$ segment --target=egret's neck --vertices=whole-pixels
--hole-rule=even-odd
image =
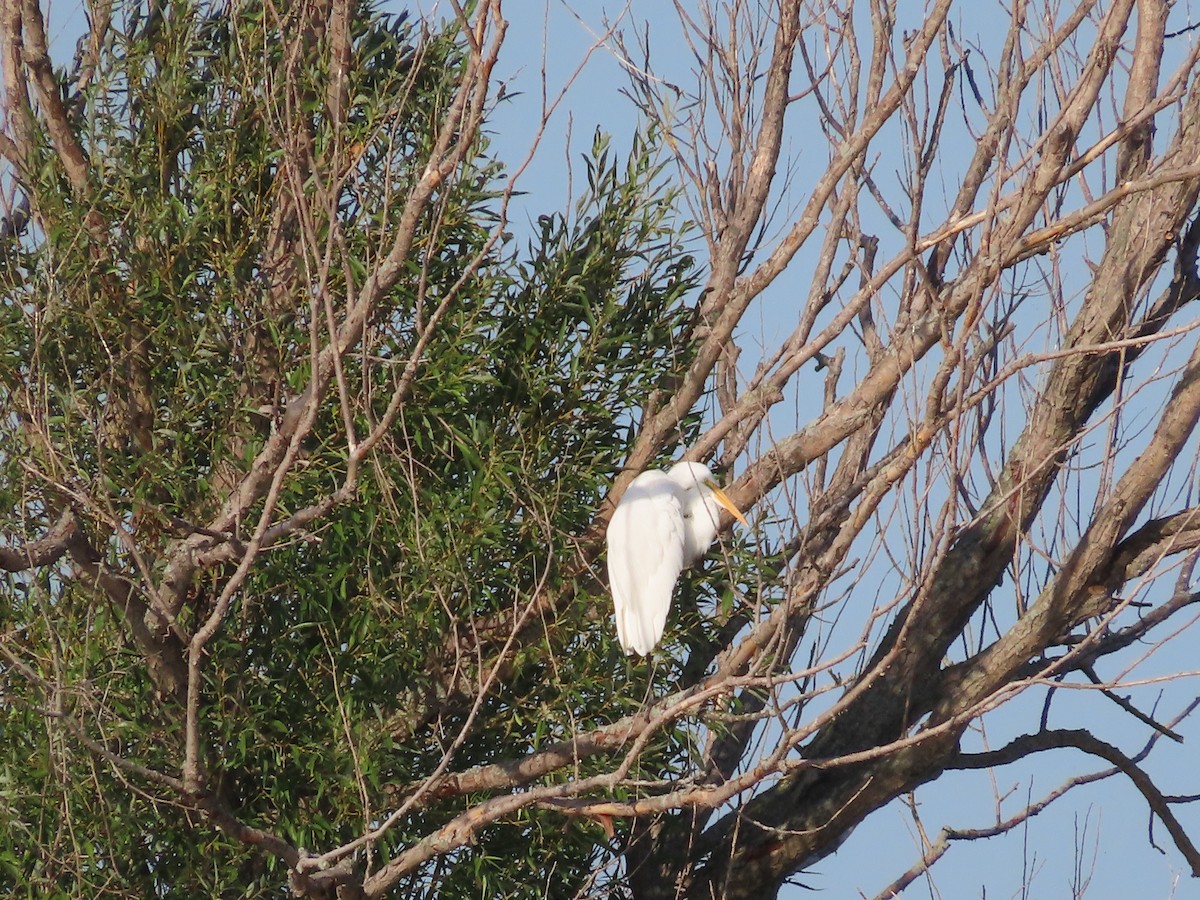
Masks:
[[[685,530],[684,555],[686,564],[690,564],[704,555],[715,540],[721,507],[714,499],[704,497],[702,503],[694,504],[690,514],[685,520]]]

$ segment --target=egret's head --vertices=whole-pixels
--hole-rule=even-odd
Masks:
[[[749,523],[731,500],[721,489],[715,477],[707,466],[698,462],[681,462],[674,465],[668,472],[668,476],[682,486],[685,491],[698,491],[712,497],[738,521],[748,528]]]

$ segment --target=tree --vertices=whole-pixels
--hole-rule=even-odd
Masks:
[[[1015,7],[994,34],[965,36],[943,0],[910,23],[889,4],[729,3],[678,16],[690,71],[661,74],[648,40],[602,37],[623,59],[643,125],[627,152],[596,135],[573,203],[540,216],[526,239],[509,219],[523,161],[498,158],[488,124],[504,94],[494,75],[507,32],[499,0],[423,21],[340,0],[299,5],[95,4],[71,69],[54,71],[37,3],[8,0],[2,14],[8,210],[3,229],[3,614],[0,618],[0,803],[11,826],[0,838],[0,883],[29,895],[542,896],[761,897],[832,852],[873,812],[956,769],[992,768],[1070,747],[1135,785],[1196,877],[1200,853],[1149,765],[1200,699],[1156,711],[1124,696],[1140,659],[1194,628],[1192,574],[1200,533],[1192,492],[1200,360],[1189,304],[1199,293],[1200,53],[1183,11],[1153,0]],[[599,562],[607,517],[637,471],[677,457],[716,460],[757,532],[726,537],[719,561],[683,578],[663,646],[649,663],[621,658]],[[1068,727],[1066,688],[1085,688],[1138,728],[1141,751],[1121,749],[1121,735]],[[973,833],[944,829],[892,889],[919,879],[955,840],[1011,830],[1043,807],[1033,800]],[[1032,692],[1045,698],[1040,717],[998,749],[978,737],[993,710]],[[796,329],[746,366],[749,316],[783,307]]]

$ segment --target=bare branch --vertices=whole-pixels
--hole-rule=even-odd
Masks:
[[[965,755],[953,763],[955,768],[971,768],[988,767],[1009,763],[1041,751],[1070,747],[1104,759],[1129,778],[1146,800],[1153,813],[1164,823],[1178,848],[1188,862],[1194,877],[1200,877],[1200,852],[1190,839],[1165,798],[1144,770],[1117,748],[1095,737],[1086,730],[1051,730],[1020,736],[998,750]]]

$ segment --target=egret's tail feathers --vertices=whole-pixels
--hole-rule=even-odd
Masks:
[[[627,609],[618,612],[616,617],[619,642],[627,655],[648,656],[661,639],[665,622],[652,622],[648,616],[638,616],[634,610]]]

